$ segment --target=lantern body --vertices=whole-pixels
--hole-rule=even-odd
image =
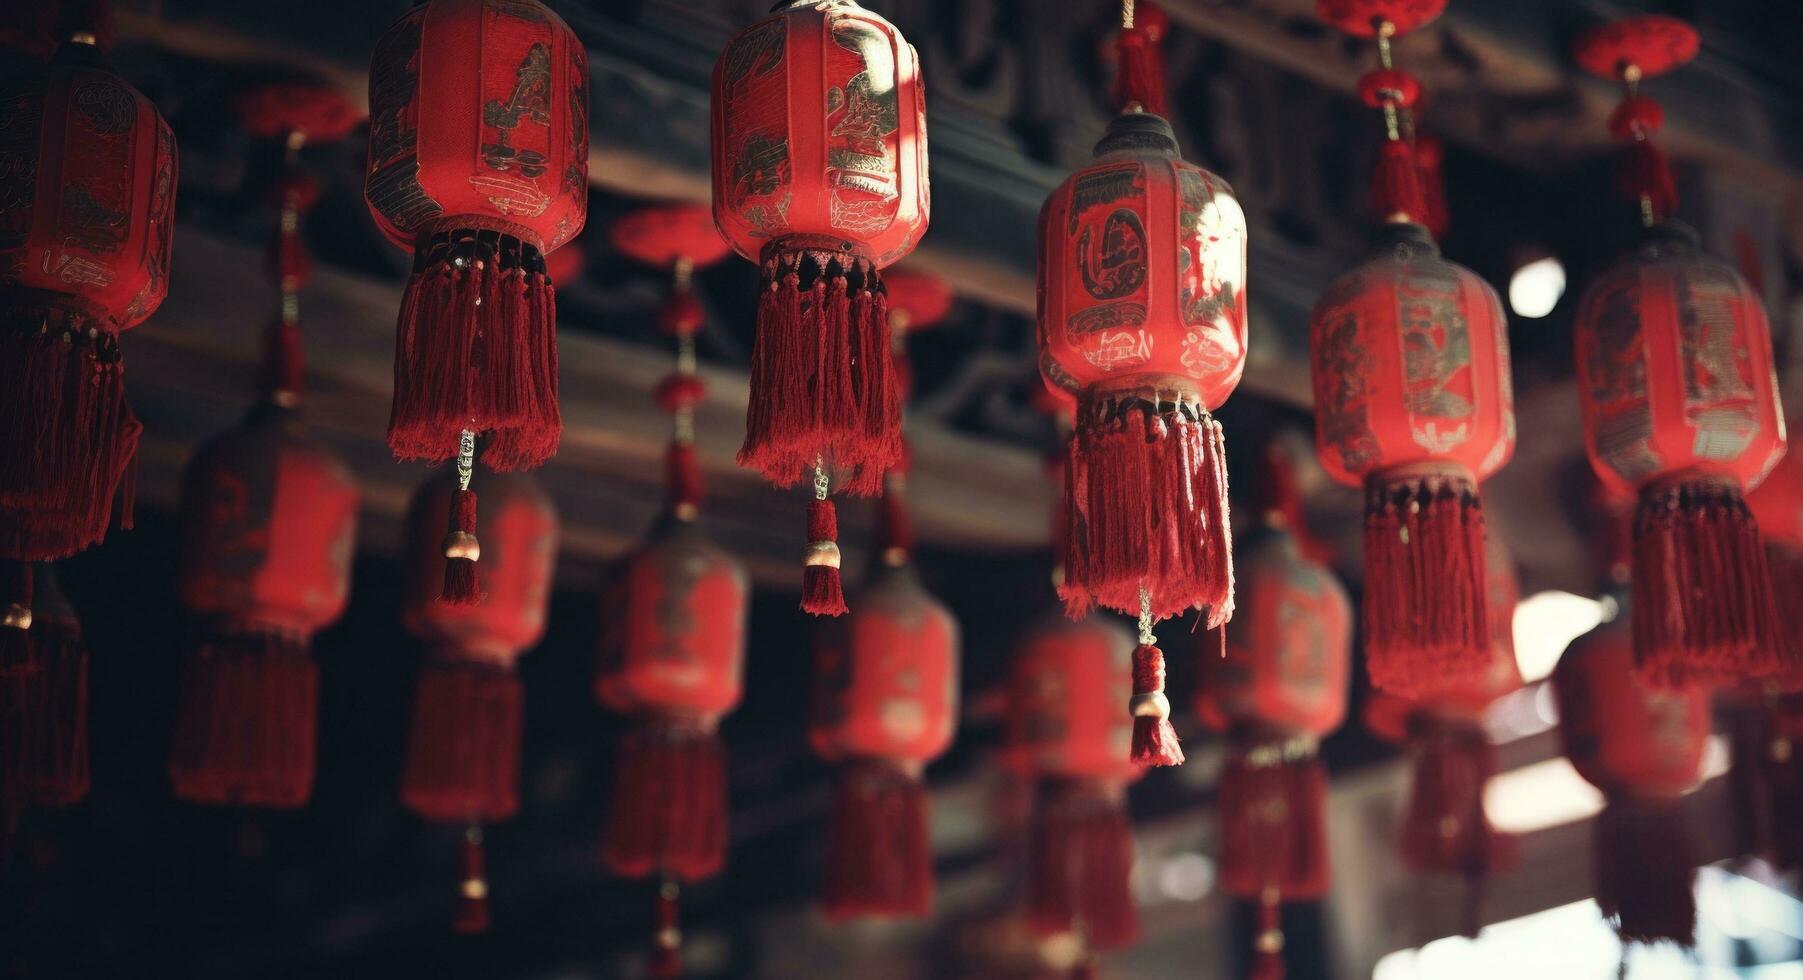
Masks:
[[[889,22],[847,0],[789,3],[731,39],[717,64],[712,85],[714,218],[722,234],[744,258],[758,262],[767,243],[787,238],[813,239],[886,267],[914,250],[930,219],[924,93],[916,53]]]
[[[7,307],[20,302],[17,289],[36,293],[28,302],[37,312],[82,320],[78,334],[92,326],[112,335],[142,322],[156,310],[167,293],[176,183],[176,145],[171,131],[151,102],[107,68],[93,49],[73,44],[55,63],[14,76],[0,90],[6,118],[0,125],[0,157],[10,162],[0,170],[0,299]]]
[[[1654,479],[1683,472],[1730,480],[1744,489],[1756,485],[1784,453],[1786,435],[1778,399],[1769,328],[1760,298],[1730,264],[1701,251],[1690,232],[1668,226],[1648,231],[1645,241],[1585,290],[1575,327],[1575,351],[1588,454],[1597,472],[1615,493],[1630,492]]]
[[[1255,726],[1323,737],[1340,726],[1347,710],[1352,622],[1349,597],[1329,570],[1303,557],[1293,536],[1279,531],[1259,546],[1245,564],[1239,587],[1243,597],[1225,658],[1207,650],[1201,656],[1195,708],[1207,726],[1222,732],[1241,726]]]
[[[1481,481],[1502,467],[1512,455],[1515,433],[1506,318],[1496,292],[1475,273],[1441,258],[1437,247],[1418,225],[1390,225],[1380,245],[1364,262],[1330,284],[1311,314],[1311,355],[1318,455],[1327,471],[1345,485],[1360,486],[1368,475],[1415,464],[1454,465]]]
[[[1576,640],[1562,657],[1553,677],[1559,707],[1561,735],[1566,754],[1584,778],[1607,793],[1637,798],[1674,798],[1691,789],[1699,779],[1710,726],[1708,691],[1703,688],[1659,689],[1642,680],[1635,671],[1627,618],[1621,617]]]
[[[410,249],[436,229],[490,229],[518,237],[542,252],[550,252],[579,233],[586,219],[588,151],[588,75],[584,48],[564,21],[536,0],[437,0],[414,7],[383,35],[371,60],[369,156],[364,195],[379,226],[394,244]]]
[[[478,519],[482,530],[480,567],[485,598],[475,605],[458,605],[439,601],[445,559],[441,544],[455,482],[438,476],[417,490],[408,514],[404,622],[410,632],[421,639],[448,647],[471,659],[506,665],[543,636],[559,527],[554,508],[535,480],[525,475],[483,472],[471,483],[478,500]]]
[[[1133,718],[1121,709],[1133,694],[1132,665],[1133,637],[1118,624],[1094,617],[1075,622],[1056,614],[1031,627],[1016,647],[1009,687],[1008,749],[1013,761],[1033,775],[1125,783],[1137,778],[1142,769],[1129,761]]]
[[[709,727],[738,703],[741,692],[749,582],[743,566],[687,522],[671,520],[631,557],[609,595],[604,623],[601,667],[596,690],[601,701],[615,711],[672,713],[694,717]]]
[[[1225,401],[1242,376],[1246,352],[1246,226],[1243,211],[1224,180],[1181,159],[1167,123],[1153,116],[1120,117],[1098,147],[1095,162],[1072,175],[1047,199],[1040,216],[1038,329],[1041,373],[1048,387],[1073,395],[1138,389],[1177,390],[1212,410]]]
[[[201,447],[184,474],[177,588],[182,605],[191,613],[234,628],[249,627],[300,636],[310,635],[342,614],[347,600],[358,501],[355,480],[343,463],[301,432],[297,417],[288,410],[268,404],[254,409],[246,421]]]
[[[817,654],[809,737],[815,752],[825,760],[881,759],[919,766],[937,757],[952,743],[958,711],[959,631],[951,614],[921,588],[910,568],[884,569],[853,605],[851,614],[824,625]]]

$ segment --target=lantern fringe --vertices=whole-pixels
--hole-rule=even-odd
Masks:
[[[778,241],[766,250],[762,262],[756,334],[752,355],[746,438],[738,454],[739,464],[757,470],[778,487],[789,487],[810,475],[821,460],[836,474],[839,490],[866,497],[879,491],[883,472],[901,459],[900,396],[891,358],[886,294],[875,263],[852,254]]]
[[[1185,757],[1170,718],[1170,704],[1164,694],[1165,669],[1162,651],[1157,646],[1143,643],[1132,652],[1132,668],[1134,695],[1130,708],[1134,719],[1130,749],[1130,762],[1142,766],[1173,766],[1183,764]]]
[[[1635,518],[1631,605],[1634,654],[1641,677],[1664,688],[1695,684],[1726,685],[1779,673],[1787,664],[1775,645],[1766,644],[1765,628],[1773,610],[1766,551],[1753,518],[1736,486],[1698,480],[1657,484],[1643,489]]]
[[[727,793],[724,750],[717,734],[685,719],[651,717],[636,722],[621,737],[609,814],[602,840],[602,858],[614,874],[635,878],[659,874],[688,883],[711,877],[724,868],[727,846]]]
[[[1050,782],[1041,787],[1030,833],[1027,890],[1027,924],[1032,933],[1046,937],[1079,930],[1089,948],[1103,950],[1126,948],[1138,940],[1141,930],[1138,911],[1129,886],[1134,853],[1132,834],[1118,790],[1086,781]]]
[[[522,730],[522,689],[517,674],[498,666],[435,654],[424,664],[419,677],[402,778],[401,799],[405,806],[426,820],[445,823],[475,822],[490,823],[510,818],[517,810]]]
[[[36,688],[32,695],[33,709],[31,746],[27,774],[33,803],[59,807],[75,804],[86,796],[90,783],[88,740],[88,677],[89,653],[77,627],[39,617],[29,632],[28,640],[36,667]]]
[[[821,910],[831,922],[856,917],[919,919],[932,914],[934,875],[929,835],[928,797],[918,779],[894,762],[863,758],[844,764],[839,772],[827,839],[826,869]]]
[[[254,630],[211,634],[184,660],[174,742],[168,770],[176,796],[198,803],[279,808],[303,806],[310,794],[315,770],[318,671],[301,636]]]
[[[122,530],[131,528],[138,442],[142,427],[127,404],[116,336],[98,330],[98,323],[21,299],[0,298],[0,554],[19,561],[44,561],[66,557],[99,542],[107,533],[117,498]]]
[[[393,401],[387,441],[396,458],[437,463],[456,458],[463,429],[487,434],[480,461],[490,469],[509,471],[535,468],[555,454],[560,438],[555,290],[536,247],[513,235],[492,230],[463,228],[429,233],[417,249],[414,271],[404,294],[397,331]]]
[[[450,547],[453,541],[468,541],[471,548],[475,548],[478,516],[478,496],[473,490],[460,487],[453,492],[441,595],[441,601],[453,605],[474,605],[483,601],[476,559],[462,554],[452,556]]]
[[[464,833],[459,846],[458,868],[459,872],[458,891],[452,926],[455,932],[465,935],[487,933],[492,923],[488,900],[488,882],[485,869],[485,844],[480,826],[473,824]]]
[[[836,508],[831,499],[812,499],[808,507],[808,527],[809,549],[804,568],[801,609],[810,615],[836,617],[849,613],[843,589],[839,550],[836,543],[838,535]]]
[[[1405,139],[1386,139],[1381,147],[1375,172],[1372,193],[1373,209],[1382,221],[1400,220],[1424,224],[1429,215],[1418,162],[1413,147]]]
[[[1595,824],[1594,851],[1597,903],[1624,942],[1651,943],[1670,940],[1687,948],[1694,945],[1696,911],[1692,882],[1697,865],[1693,843],[1675,802],[1610,799],[1600,813]]]
[[[1803,549],[1768,539],[1766,546],[1766,556],[1772,599],[1772,619],[1767,628],[1767,638],[1776,649],[1784,668],[1780,686],[1788,690],[1803,688],[1803,630],[1784,628],[1779,614],[1781,610],[1803,610]]]
[[[1638,138],[1625,143],[1620,164],[1619,181],[1623,193],[1631,200],[1648,202],[1654,221],[1664,221],[1676,210],[1677,192],[1674,177],[1666,156],[1652,139]]]
[[[1311,901],[1324,897],[1330,880],[1325,825],[1325,777],[1320,762],[1312,752],[1299,758],[1285,758],[1283,740],[1262,740],[1230,752],[1219,785],[1221,824],[1221,885],[1228,894],[1245,899],[1261,899],[1269,889],[1286,901]]]
[[[1141,612],[1141,587],[1147,591],[1151,616],[1161,620],[1195,607],[1205,609],[1204,626],[1211,629],[1232,618],[1233,584],[1224,441],[1220,424],[1196,403],[1154,405],[1158,396],[1144,393],[1088,404],[1070,441],[1065,469],[1065,499],[1061,517],[1065,576],[1058,589],[1070,617],[1079,618],[1097,604],[1131,615]]]
[[[1390,477],[1379,474],[1367,481],[1364,527],[1366,587],[1362,598],[1368,672],[1374,687],[1404,697],[1427,696],[1444,687],[1478,679],[1489,669],[1484,513],[1474,481],[1461,475],[1439,473]]]

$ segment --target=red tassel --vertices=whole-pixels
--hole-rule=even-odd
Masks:
[[[79,625],[71,618],[41,614],[36,617],[29,636],[32,655],[36,663],[37,687],[33,694],[34,718],[31,754],[27,773],[32,801],[40,805],[67,806],[82,801],[90,786],[87,722],[89,653],[82,641]]]
[[[522,729],[522,690],[517,676],[509,670],[485,663],[435,658],[428,661],[420,673],[402,778],[401,801],[421,818],[442,823],[476,822],[494,823],[512,816],[517,811]]]
[[[1286,972],[1284,958],[1285,937],[1282,928],[1282,908],[1279,896],[1275,889],[1268,889],[1260,894],[1257,907],[1258,929],[1254,942],[1254,958],[1249,980],[1284,980]]]
[[[1169,118],[1166,63],[1162,48],[1165,20],[1163,12],[1157,9],[1147,0],[1138,0],[1134,26],[1122,29],[1118,39],[1118,72],[1114,91],[1115,103],[1121,112],[1126,112],[1136,105],[1145,112]]]
[[[1323,898],[1328,891],[1329,873],[1325,815],[1325,776],[1317,756],[1295,739],[1236,736],[1236,747],[1230,751],[1219,785],[1221,830],[1220,859],[1221,886],[1229,895],[1256,900],[1272,889],[1285,900],[1313,901]]]
[[[1480,678],[1489,668],[1484,515],[1476,486],[1468,477],[1448,472],[1397,476],[1376,475],[1367,481],[1364,540],[1367,580],[1363,600],[1363,622],[1368,671],[1374,687],[1402,697],[1427,697],[1443,687]]]
[[[1779,673],[1785,664],[1776,646],[1764,643],[1764,628],[1773,608],[1766,552],[1753,518],[1736,486],[1697,479],[1662,483],[1643,489],[1635,518],[1631,608],[1635,659],[1642,677],[1667,688],[1699,684],[1722,686]]]
[[[886,295],[875,265],[865,257],[792,243],[774,243],[764,254],[745,439],[737,457],[740,464],[757,470],[778,487],[791,486],[810,475],[819,459],[841,477],[841,490],[864,497],[879,491],[883,472],[901,459],[900,398],[892,364]]]
[[[694,446],[688,443],[674,442],[669,445],[666,455],[666,471],[668,503],[674,513],[683,518],[692,520],[698,513],[703,497],[703,486]]]
[[[1594,853],[1597,903],[1624,942],[1651,943],[1670,940],[1686,947],[1694,946],[1696,910],[1692,883],[1697,864],[1692,841],[1675,802],[1610,799],[1598,818],[1595,826]]]
[[[1165,667],[1161,650],[1154,645],[1142,644],[1135,649],[1132,659],[1134,694],[1129,706],[1134,719],[1130,756],[1131,762],[1143,766],[1171,766],[1183,764],[1185,757],[1170,719],[1170,704],[1164,693]]]
[[[861,760],[844,764],[839,774],[829,827],[822,909],[829,921],[860,917],[921,919],[932,914],[934,876],[928,824],[928,799],[919,779],[891,761]]]
[[[521,229],[502,230],[451,229],[430,234],[416,250],[415,270],[404,295],[397,332],[394,396],[387,441],[397,458],[441,462],[457,457],[461,431],[488,433],[481,462],[501,472],[534,468],[555,454],[562,431],[558,404],[555,293],[536,246],[520,239]]]
[[[1194,402],[1164,403],[1155,411],[1148,402],[1159,397],[1144,393],[1122,397],[1108,396],[1087,405],[1071,442],[1066,466],[1064,582],[1058,588],[1069,615],[1078,619],[1097,604],[1132,615],[1139,613],[1142,586],[1149,592],[1151,616],[1159,620],[1195,608],[1206,609],[1205,626],[1210,629],[1232,618],[1233,586],[1224,441],[1220,425]]]
[[[485,851],[482,831],[479,825],[472,824],[466,830],[460,846],[458,895],[453,921],[453,930],[460,934],[478,934],[487,932],[492,924],[488,902],[488,883],[485,871]]]
[[[836,617],[850,612],[845,601],[840,568],[841,554],[836,542],[838,532],[835,506],[831,500],[810,500],[808,511],[808,546],[804,561],[802,610],[811,615]]]
[[[1623,193],[1633,201],[1646,201],[1654,221],[1665,221],[1675,211],[1678,199],[1674,177],[1664,153],[1651,139],[1631,139],[1624,147],[1619,178]]]
[[[654,913],[656,925],[649,957],[648,972],[653,980],[677,980],[681,975],[681,938],[679,914],[679,889],[675,883],[667,881],[660,885],[655,901]]]
[[[301,807],[309,796],[315,771],[317,691],[317,669],[302,638],[266,632],[213,635],[185,658],[169,773],[176,796],[198,803],[283,808]]]
[[[1142,928],[1129,884],[1134,857],[1133,839],[1118,788],[1082,781],[1044,785],[1035,813],[1030,843],[1027,920],[1030,930],[1042,937],[1080,931],[1090,948],[1102,950],[1127,948],[1138,940]]]
[[[117,338],[77,312],[49,308],[39,297],[0,297],[0,554],[19,561],[42,561],[63,558],[99,542],[108,531],[117,497],[121,528],[130,528],[137,447],[142,428],[126,401]]]
[[[1514,839],[1493,830],[1483,806],[1484,787],[1495,770],[1495,752],[1483,730],[1476,723],[1450,721],[1421,716],[1415,719],[1410,743],[1415,754],[1411,788],[1402,830],[1401,853],[1414,871],[1463,876],[1469,888],[1465,935],[1476,935],[1482,892],[1482,880],[1514,862]]]
[[[724,752],[718,736],[694,723],[672,718],[651,718],[637,722],[621,738],[612,799],[602,842],[602,859],[614,874],[636,878],[657,874],[691,883],[717,875],[724,866],[727,849],[727,791]]]
[[[461,488],[454,491],[450,515],[450,526],[443,544],[445,563],[441,601],[454,605],[473,605],[482,601],[477,565],[480,555],[480,544],[477,535],[478,500],[475,491]]]
[[[1373,209],[1381,220],[1392,222],[1402,221],[1423,223],[1428,213],[1415,151],[1408,141],[1400,139],[1387,139],[1381,147],[1372,190]]]

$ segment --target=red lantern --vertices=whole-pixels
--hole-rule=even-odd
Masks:
[[[1619,618],[1574,641],[1561,658],[1553,676],[1565,753],[1580,773],[1609,799],[1596,825],[1595,854],[1597,902],[1625,941],[1650,942],[1669,939],[1688,946],[1694,942],[1695,908],[1691,882],[1697,861],[1677,807],[1677,798],[1697,784],[1710,727],[1708,695],[1704,688],[1657,689],[1637,676],[1627,619]]]
[[[1578,52],[1585,66],[1622,81],[1627,94],[1611,125],[1632,149],[1628,192],[1639,201],[1647,229],[1638,247],[1584,291],[1575,330],[1575,351],[1587,447],[1594,468],[1615,493],[1638,492],[1633,568],[1635,657],[1643,674],[1659,684],[1720,683],[1775,674],[1787,666],[1779,651],[1763,643],[1771,593],[1758,529],[1742,498],[1783,455],[1786,439],[1773,368],[1771,340],[1760,298],[1730,264],[1702,253],[1690,231],[1659,223],[1676,203],[1669,172],[1651,140],[1660,119],[1657,105],[1638,93],[1637,82],[1685,63],[1696,51],[1695,31],[1673,18],[1639,17],[1603,27],[1581,39]]]
[[[130,527],[133,464],[141,428],[125,399],[119,338],[158,309],[167,291],[177,163],[174,136],[152,104],[111,70],[89,31],[76,32],[51,64],[16,73],[0,89],[6,120],[0,129],[0,268],[0,557],[29,562],[66,556],[98,542],[105,535],[118,497],[122,526]]]
[[[933,889],[926,792],[919,782],[922,768],[949,748],[954,735],[958,708],[959,628],[951,613],[922,588],[903,547],[894,563],[880,566],[851,614],[820,632],[808,737],[817,756],[841,767],[829,833],[823,910],[833,919],[861,916],[916,918],[930,914]]]
[[[892,370],[885,290],[880,271],[911,253],[926,230],[930,213],[924,95],[916,54],[890,23],[849,0],[783,0],[770,15],[732,38],[715,68],[712,91],[714,216],[721,233],[743,257],[760,265],[760,291],[746,436],[738,460],[785,488],[813,473],[815,485],[803,606],[809,613],[840,615],[835,525],[826,497],[833,474],[851,494],[872,495],[880,488],[883,471],[901,460],[900,395]]]
[[[1129,886],[1133,855],[1132,833],[1125,810],[1125,788],[1139,778],[1144,769],[1128,760],[1133,723],[1119,708],[1132,693],[1132,636],[1117,624],[1094,618],[1075,621],[1053,614],[1031,627],[1016,645],[1008,691],[1007,752],[1024,773],[1038,780],[1029,848],[1027,925],[1040,936],[1078,932],[1092,949],[1126,948],[1140,937],[1140,920]]]
[[[507,819],[517,810],[522,717],[522,688],[513,667],[518,656],[542,638],[557,541],[557,517],[549,500],[529,475],[484,473],[476,481],[486,541],[485,595],[478,605],[463,605],[440,600],[437,587],[446,559],[438,546],[437,534],[460,491],[454,479],[435,477],[419,487],[410,506],[403,554],[406,562],[404,622],[408,631],[431,647],[418,685],[401,785],[402,802],[421,817],[434,822],[467,824],[456,929],[475,933],[488,928],[487,885],[482,873],[480,825]]]
[[[400,312],[395,361],[395,394],[387,440],[398,459],[456,460],[465,474],[474,463],[477,435],[486,434],[481,462],[500,471],[534,468],[555,453],[561,432],[557,387],[555,292],[543,257],[579,234],[587,217],[588,77],[584,47],[564,22],[536,0],[436,0],[415,7],[384,34],[372,59],[370,149],[364,196],[387,237],[416,256]],[[475,502],[459,499],[445,543],[445,598],[464,604],[477,602]],[[468,496],[468,476],[463,477],[460,498]]]

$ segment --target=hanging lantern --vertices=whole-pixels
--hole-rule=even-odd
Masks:
[[[723,259],[728,249],[714,230],[708,209],[697,206],[675,206],[635,211],[612,228],[616,248],[646,263],[672,269],[674,285],[659,320],[677,339],[676,367],[659,387],[659,401],[673,416],[665,513],[646,542],[626,558],[604,601],[601,658],[595,693],[604,705],[631,718],[620,744],[611,806],[602,844],[602,859],[617,875],[660,878],[653,952],[659,976],[678,974],[680,933],[676,927],[679,886],[714,876],[723,868],[727,850],[727,785],[724,751],[716,726],[740,700],[750,586],[744,566],[706,537],[696,523],[702,496],[694,448],[694,410],[704,393],[696,368],[695,335],[703,323],[699,304],[688,291],[694,267]]]
[[[1803,608],[1803,453],[1787,453],[1773,470],[1747,498],[1747,502],[1764,538],[1775,613]],[[1768,633],[1768,641],[1791,675],[1803,669],[1803,635],[1796,629],[1773,628]],[[1797,683],[1787,678],[1782,686],[1793,687]]]
[[[372,58],[370,88],[372,108],[365,196],[378,224],[395,244],[414,251],[414,270],[403,299],[397,332],[394,399],[387,439],[397,458],[457,462],[462,481],[445,543],[445,599],[470,605],[481,597],[475,569],[480,553],[473,522],[479,507],[467,496],[478,436],[485,436],[480,461],[499,471],[536,468],[555,453],[562,429],[558,404],[555,293],[544,258],[582,231],[587,209],[588,79],[585,49],[566,23],[536,0],[436,0],[417,5],[384,34]]]
[[[1594,846],[1597,902],[1624,941],[1694,943],[1695,907],[1691,880],[1698,862],[1676,801],[1698,782],[1710,724],[1707,692],[1703,688],[1657,689],[1636,675],[1627,617],[1620,617],[1575,640],[1562,656],[1553,676],[1565,753],[1581,775],[1605,794],[1607,802],[1596,823]]]
[[[934,868],[928,832],[928,802],[920,771],[952,744],[958,712],[959,628],[951,613],[923,589],[913,567],[904,525],[891,520],[900,503],[883,510],[881,553],[885,556],[849,617],[828,626],[818,635],[809,734],[815,754],[840,768],[827,841],[827,873],[822,904],[827,917],[923,918],[931,912]]]
[[[119,336],[156,311],[167,291],[177,164],[175,138],[153,104],[114,73],[98,48],[89,19],[72,33],[52,63],[12,74],[0,88],[0,103],[8,107],[0,130],[0,243],[0,556],[17,561],[49,560],[72,554],[102,540],[117,502],[121,527],[130,527],[137,442],[141,428],[125,399]]]
[[[1579,40],[1578,59],[1588,70],[1622,81],[1627,95],[1611,120],[1611,129],[1628,147],[1625,189],[1639,204],[1646,229],[1638,246],[1585,290],[1575,326],[1575,353],[1588,452],[1593,466],[1613,491],[1640,495],[1634,530],[1633,601],[1635,662],[1646,677],[1658,684],[1717,683],[1777,673],[1785,664],[1778,651],[1762,643],[1771,594],[1758,529],[1742,498],[1783,455],[1786,439],[1775,380],[1770,336],[1760,298],[1732,266],[1700,251],[1693,233],[1665,222],[1677,201],[1668,166],[1651,140],[1663,116],[1656,102],[1638,94],[1638,83],[1684,64],[1697,52],[1696,32],[1673,18],[1642,16],[1603,26]]]
[[[813,476],[802,608],[818,616],[843,614],[830,479],[854,495],[876,494],[884,471],[901,460],[900,395],[892,373],[885,287],[880,271],[912,252],[930,220],[924,92],[915,51],[887,21],[850,0],[782,0],[771,15],[731,39],[715,68],[712,91],[714,216],[721,233],[742,256],[760,266],[760,289],[746,435],[738,460],[783,488]]]
[[[401,785],[401,800],[409,809],[428,821],[465,825],[455,927],[460,932],[485,932],[489,919],[482,850],[482,825],[508,819],[517,810],[522,726],[522,688],[514,668],[519,655],[542,639],[558,535],[557,517],[550,501],[530,475],[486,472],[477,479],[488,569],[482,603],[466,606],[441,600],[437,589],[446,559],[438,546],[437,531],[463,492],[453,474],[431,478],[415,492],[408,514],[403,554],[406,562],[404,625],[429,648],[416,692]]]

